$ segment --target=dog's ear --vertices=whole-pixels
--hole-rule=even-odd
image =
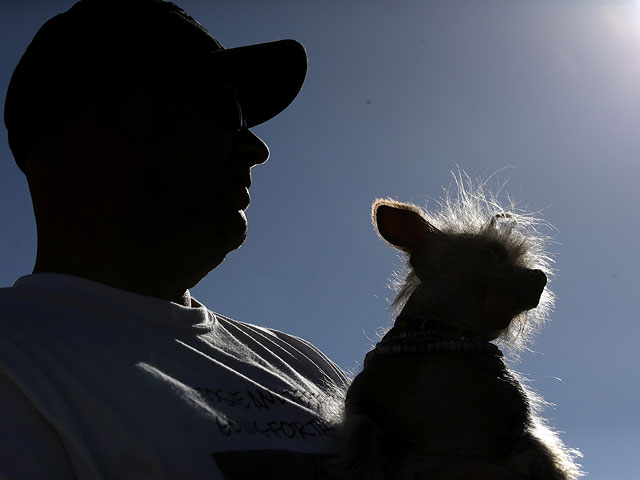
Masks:
[[[374,226],[381,237],[393,246],[409,252],[424,248],[426,243],[441,235],[441,232],[431,225],[414,205],[380,199],[375,201],[372,207],[372,217]]]

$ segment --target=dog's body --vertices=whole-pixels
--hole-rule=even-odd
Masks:
[[[546,288],[549,260],[544,251],[545,238],[537,234],[533,217],[503,211],[495,201],[484,196],[481,187],[465,190],[462,177],[458,183],[459,193],[457,201],[447,200],[435,220],[416,206],[388,200],[377,200],[373,206],[373,222],[382,238],[406,254],[410,270],[394,304],[401,310],[393,327],[367,356],[363,370],[355,379],[347,394],[343,435],[345,448],[342,461],[345,479],[447,478],[500,479],[526,478],[554,480],[579,478],[580,472],[572,458],[577,452],[566,449],[535,413],[534,396],[505,365],[499,348],[489,341],[495,340],[515,351],[521,348],[552,306],[552,296]]]

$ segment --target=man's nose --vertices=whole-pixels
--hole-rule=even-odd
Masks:
[[[268,160],[270,154],[268,146],[257,136],[248,129],[245,128],[239,133],[238,146],[237,146],[240,157],[246,161],[250,168],[256,165],[264,163]]]

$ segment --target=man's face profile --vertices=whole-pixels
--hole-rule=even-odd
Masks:
[[[212,91],[200,90],[188,93],[185,89],[162,90],[137,94],[129,103],[129,114],[123,118],[125,133],[131,136],[132,156],[135,160],[133,192],[131,192],[142,223],[149,223],[148,227],[185,248],[210,250],[210,254],[223,255],[241,245],[246,235],[246,219],[244,213],[249,204],[250,168],[267,160],[269,152],[265,144],[247,129],[243,122],[242,110],[233,89],[212,87]]]
[[[244,212],[249,205],[250,168],[268,160],[268,147],[246,127],[262,124],[285,110],[301,89],[308,63],[303,45],[291,39],[226,49],[203,27],[173,3],[153,0],[120,1],[81,0],[71,8],[46,22],[34,37],[13,73],[5,103],[5,119],[9,143],[19,168],[26,174],[33,202],[38,234],[38,250],[34,272],[56,272],[79,276],[135,292],[173,300],[194,285],[244,242],[248,228]]]
[[[43,142],[46,155],[31,158],[27,164],[27,172],[44,248],[53,241],[80,261],[83,257],[80,250],[85,248],[83,264],[93,261],[107,264],[104,268],[122,271],[123,262],[134,268],[136,264],[150,272],[189,272],[189,285],[193,285],[224,260],[227,254],[241,245],[246,237],[247,225],[244,211],[249,205],[250,168],[267,160],[269,152],[265,144],[244,126],[241,107],[233,90],[191,91],[172,87],[150,91],[126,91],[115,95],[95,93],[68,128],[51,136],[53,143]],[[55,161],[48,157],[54,149],[59,152]]]

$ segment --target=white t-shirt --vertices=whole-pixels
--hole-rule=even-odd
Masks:
[[[309,343],[289,335],[225,318],[210,311],[191,297],[192,308],[114,288],[72,276],[41,273],[20,278],[13,287],[0,290],[0,478],[5,479],[212,479],[323,479],[323,458],[337,450],[336,433],[344,392],[349,382],[342,371]]]

